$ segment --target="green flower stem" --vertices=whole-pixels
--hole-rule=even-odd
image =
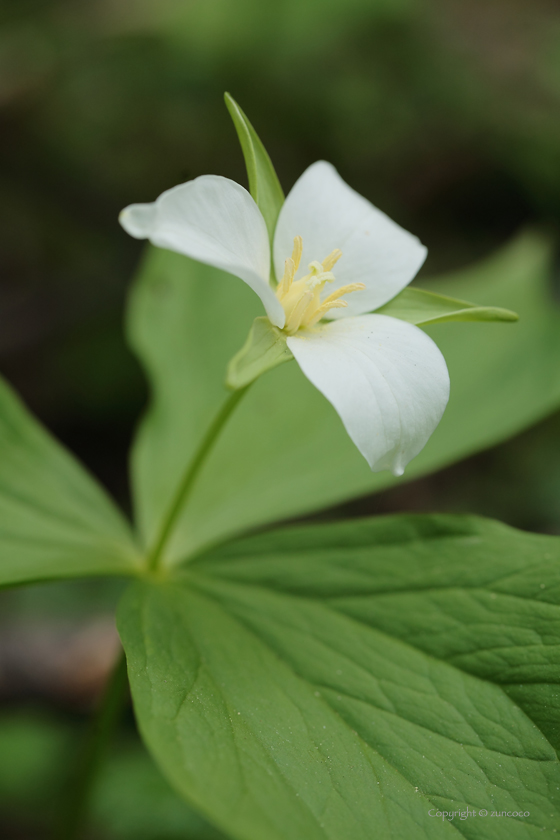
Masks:
[[[91,722],[75,774],[71,784],[70,796],[66,798],[64,808],[59,815],[58,828],[55,834],[56,840],[76,840],[80,837],[89,806],[92,786],[101,762],[105,755],[126,706],[128,695],[128,684],[126,658],[122,652],[111,674],[97,710]]]
[[[164,548],[171,534],[173,527],[187,500],[197,477],[208,455],[219,437],[222,430],[230,416],[250,386],[248,385],[233,392],[226,401],[210,426],[187,468],[175,494],[172,504],[162,526],[156,542],[148,557],[148,569],[153,572],[158,568]]]
[[[88,808],[92,785],[98,768],[118,724],[126,701],[128,684],[124,652],[113,671],[98,710],[92,722],[74,781],[74,795],[70,797],[60,819],[56,835],[57,840],[78,840]],[[181,480],[154,547],[148,558],[148,568],[153,571],[158,567],[165,546],[171,534],[173,527],[189,496],[190,492],[201,469],[227,421],[250,385],[231,393],[213,421]]]

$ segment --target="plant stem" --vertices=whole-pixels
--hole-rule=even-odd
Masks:
[[[100,763],[103,758],[120,719],[125,704],[128,684],[125,656],[123,652],[112,673],[97,712],[92,721],[73,785],[73,795],[67,800],[68,804],[61,817],[56,835],[57,840],[78,840],[87,810],[93,782]],[[171,534],[174,525],[188,497],[200,470],[218,438],[227,421],[249,386],[234,392],[226,401],[210,426],[182,477],[153,549],[148,558],[148,569],[153,570],[157,569],[164,548]]]
[[[158,568],[164,548],[171,534],[172,529],[188,497],[200,470],[219,436],[224,426],[237,405],[250,386],[248,385],[231,393],[207,431],[185,472],[176,491],[173,502],[165,519],[153,548],[148,557],[148,569],[153,571]]]
[[[126,658],[122,651],[110,676],[97,710],[91,722],[71,787],[70,795],[66,800],[66,806],[60,818],[55,837],[59,840],[77,840],[80,835],[89,804],[92,787],[97,771],[117,727],[126,704],[128,684]]]

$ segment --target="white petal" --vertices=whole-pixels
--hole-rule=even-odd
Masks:
[[[324,296],[349,283],[362,282],[367,286],[364,291],[353,292],[346,299],[348,308],[331,310],[330,317],[339,318],[370,312],[392,299],[412,280],[425,260],[427,250],[416,237],[406,231],[345,183],[332,165],[320,160],[308,168],[294,185],[280,212],[274,239],[274,262],[277,278],[282,276],[285,259],[291,255],[294,236],[299,235],[303,238],[303,255],[298,276],[305,274],[310,261],[321,261],[336,248],[342,250],[342,256],[333,269],[337,281],[325,287]]]
[[[449,378],[445,360],[435,343],[418,327],[387,316],[371,314],[333,322],[316,331],[302,331],[288,338],[288,345],[304,373],[332,404],[340,416],[349,435],[374,471],[388,469],[400,476],[408,462],[420,452],[441,419],[449,397]]]
[[[260,297],[270,319],[276,326],[283,327],[285,319],[284,312],[269,283],[270,269],[270,249],[266,224],[256,204],[248,192],[234,181],[219,176],[207,175],[165,191],[153,204],[131,205],[123,210],[119,218],[121,224],[128,233],[136,238],[148,238],[154,245],[177,252],[230,273],[244,280]]]
[[[150,238],[155,228],[156,222],[156,203],[150,204],[140,204],[130,205],[121,212],[119,216],[119,221],[125,231],[135,238],[140,239]]]

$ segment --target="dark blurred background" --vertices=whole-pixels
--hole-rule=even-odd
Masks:
[[[81,458],[125,508],[129,508],[125,459],[134,427],[147,396],[143,376],[123,340],[122,321],[127,287],[140,254],[140,244],[125,235],[116,222],[119,210],[128,203],[153,200],[162,190],[203,173],[218,173],[246,183],[242,156],[221,96],[228,89],[247,112],[268,149],[286,191],[305,167],[320,157],[332,161],[348,182],[429,245],[426,275],[459,268],[492,252],[525,225],[560,226],[560,6],[557,0],[71,0],[1,0],[0,19],[0,368],[43,422]],[[6,716],[0,720],[0,808],[10,826],[7,837],[38,837],[63,778],[51,769],[93,699],[115,650],[111,613],[119,585],[81,584],[44,586],[1,596],[0,696]],[[560,534],[560,416],[554,416],[511,441],[435,475],[386,492],[346,508],[349,513],[373,513],[407,509],[478,512],[529,529]],[[122,782],[105,785],[96,808],[99,837],[169,838],[213,836],[175,801],[134,740],[131,724],[124,750],[114,756],[110,771]],[[131,766],[144,768],[139,798],[129,780]],[[20,776],[6,770],[5,756],[21,764]]]

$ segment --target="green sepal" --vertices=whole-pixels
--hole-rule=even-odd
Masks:
[[[273,238],[277,220],[280,210],[284,202],[284,194],[270,158],[265,148],[250,122],[242,110],[227,91],[224,95],[225,102],[236,129],[244,157],[248,175],[250,192],[265,220],[271,243]]]
[[[520,318],[515,312],[502,308],[486,306],[481,306],[468,302],[415,288],[406,288],[388,303],[376,310],[376,314],[384,314],[420,326],[430,324],[457,321],[492,321],[513,322]]]
[[[286,343],[286,335],[279,329],[271,324],[266,316],[255,318],[245,344],[241,349],[228,363],[226,385],[230,388],[235,390],[245,387],[267,371],[294,358]]]

